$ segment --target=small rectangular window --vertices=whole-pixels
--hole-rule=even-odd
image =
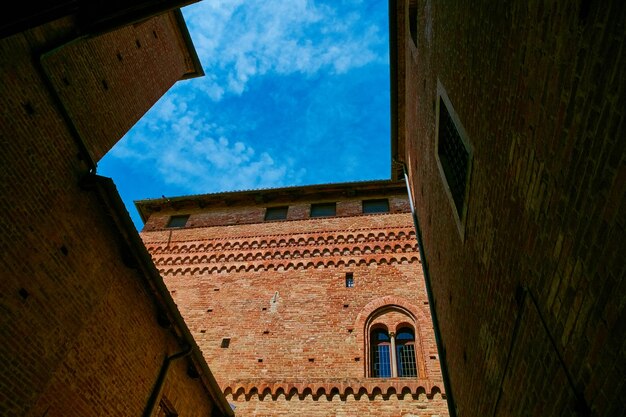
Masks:
[[[354,280],[353,273],[349,272],[350,273],[346,273],[345,280],[345,286],[348,288],[353,288],[354,286]]]
[[[336,216],[336,202],[330,203],[319,203],[311,205],[310,217],[321,217]]]
[[[221,348],[228,348],[230,343],[231,338],[223,338],[221,342]]]
[[[473,151],[469,138],[442,84],[439,80],[437,84],[438,92],[438,98],[436,107],[437,113],[437,128],[435,138],[435,156],[444,187],[444,191],[447,195],[450,202],[452,211],[461,239],[464,240],[471,178]]]
[[[279,207],[269,207],[266,209],[265,218],[264,218],[266,221],[271,220],[282,220],[287,218],[288,206],[283,206]]]
[[[372,213],[385,213],[389,212],[389,203],[388,199],[377,199],[373,200],[362,200],[362,212],[367,214]]]
[[[189,218],[189,215],[174,215],[176,216],[171,216],[167,224],[168,229],[169,228],[174,228],[185,227],[186,224]]]
[[[464,144],[444,102],[440,100],[440,111],[438,145],[438,154],[445,176],[448,185],[454,201],[455,206],[460,218],[464,201],[468,167],[469,161],[469,153]]]

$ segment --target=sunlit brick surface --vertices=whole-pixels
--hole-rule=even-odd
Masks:
[[[381,182],[377,191],[366,198],[390,198],[390,213],[362,214],[362,197],[347,197],[345,192],[324,195],[323,200],[337,201],[337,216],[310,219],[311,191],[304,187],[298,200],[291,203],[280,200],[280,204],[289,205],[287,220],[264,221],[265,204],[233,203],[221,208],[219,201],[231,198],[228,194],[214,196],[203,202],[192,197],[175,202],[176,209],[164,201],[152,204],[152,209],[162,205],[158,211],[152,211],[142,235],[146,245],[228,399],[234,403],[239,416],[266,415],[348,416],[447,415],[444,391],[412,220],[403,184],[390,187]],[[367,320],[385,307],[404,307],[410,313],[388,312],[380,320],[391,328],[415,317],[418,377],[410,378],[368,378]],[[185,228],[166,228],[170,215],[191,214]],[[346,273],[353,273],[354,287],[346,287]],[[221,348],[223,338],[231,339],[228,348]]]

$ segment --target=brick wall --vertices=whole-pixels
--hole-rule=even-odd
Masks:
[[[424,245],[452,388],[459,415],[625,415],[624,386],[626,325],[623,238],[626,221],[626,168],[624,164],[624,25],[626,10],[623,2],[461,2],[437,2],[417,1],[417,45],[408,36],[408,2],[399,2],[399,73],[398,136],[408,168],[413,195],[424,238]],[[473,147],[473,167],[470,180],[463,239],[460,235],[436,158],[437,106],[442,85]]]
[[[140,118],[171,86],[188,72],[188,54],[180,45],[180,34],[172,14],[168,13],[115,31],[73,42],[45,52],[41,59],[42,66],[68,115],[95,160],[99,160]],[[140,89],[143,94],[135,94]],[[159,65],[152,64],[159,61]]]
[[[392,393],[388,395],[376,394],[370,397],[366,394],[358,395],[348,394],[344,397],[337,395],[328,398],[324,395],[317,397],[307,394],[301,398],[296,396],[287,397],[281,393],[274,397],[268,395],[260,399],[258,394],[254,394],[247,398],[242,394],[233,401],[231,396],[226,396],[235,406],[235,413],[242,416],[253,415],[265,417],[303,415],[314,417],[339,416],[344,417],[357,416],[361,417],[394,416],[421,416],[436,417],[447,416],[447,403],[438,392],[431,397],[423,393],[406,395]]]
[[[270,225],[272,232],[279,234],[291,234],[299,227],[283,221],[269,223],[264,221],[266,206],[242,206],[221,203],[207,209],[203,209],[196,206],[177,207],[173,206],[167,212],[151,214],[145,223],[143,231],[149,231],[162,229],[166,227],[171,215],[189,215],[184,234],[184,239],[191,239],[201,232],[193,229],[197,227],[204,227],[238,225],[247,224],[246,233],[252,235],[260,233]],[[353,217],[351,218],[343,218],[338,224],[336,218],[321,219],[307,227],[312,227],[312,230],[324,230],[327,224],[336,226],[340,224],[347,229],[358,229],[362,219],[362,200],[358,200],[332,201],[336,203],[336,217]],[[287,220],[295,221],[309,219],[311,202],[292,202],[288,204]],[[409,208],[407,199],[392,196],[388,199],[390,213],[408,212]],[[221,231],[226,238],[232,229],[236,235],[241,235],[240,228],[222,227]],[[287,205],[284,201],[267,206],[268,207],[283,207]],[[384,220],[374,220],[384,225]],[[147,204],[151,200],[145,200]],[[321,202],[328,202],[328,199]]]
[[[156,306],[140,272],[125,265],[107,212],[101,206],[94,192],[81,189],[78,182],[89,168],[78,156],[80,150],[39,65],[39,54],[67,40],[73,34],[73,21],[68,18],[0,41],[0,93],[1,111],[0,188],[1,266],[0,295],[0,414],[4,416],[62,416],[139,415],[143,412],[165,356],[181,351],[178,335],[157,325]],[[173,75],[146,83],[140,68],[169,66],[169,59],[180,60],[179,56],[159,58],[154,54],[133,58],[137,72],[110,68],[107,56],[127,47],[130,31],[143,39],[152,36],[152,27],[164,24],[161,18],[152,23],[74,44],[53,54],[55,62],[46,62],[56,75],[85,83],[102,81],[94,74],[105,74],[115,97],[103,98],[102,93],[84,85],[79,97],[62,97],[67,109],[81,106],[94,117],[80,116],[75,119],[80,129],[89,129],[88,149],[98,157],[120,137],[123,129],[143,113],[171,84]],[[180,414],[209,416],[213,404],[200,380],[186,377],[186,358],[172,365],[164,388]],[[123,93],[120,86],[133,89]]]
[[[395,415],[409,413],[413,415],[447,415],[439,365],[412,221],[405,195],[383,196],[390,200],[390,213],[362,215],[361,198],[337,198],[337,216],[309,219],[310,200],[289,204],[287,220],[263,221],[266,204],[209,209],[191,205],[176,210],[163,201],[163,208],[151,214],[141,235],[174,298],[228,399],[236,405],[236,415]],[[368,378],[367,320],[386,306],[399,306],[409,312],[392,311],[385,316],[390,329],[401,322],[409,322],[416,330],[419,376],[415,378]],[[170,215],[190,214],[185,228],[166,228]],[[354,288],[345,287],[347,272],[353,274]],[[229,339],[228,347],[222,347],[223,339]]]

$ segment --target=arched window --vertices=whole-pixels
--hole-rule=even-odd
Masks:
[[[391,350],[390,337],[386,329],[379,328],[372,330],[371,335],[371,377],[386,378],[392,376],[391,357]]]
[[[395,336],[397,367],[397,375],[400,377],[416,377],[417,375],[415,348],[415,337],[412,329],[406,327],[399,329]]]
[[[415,314],[410,310],[400,305],[387,304],[382,300],[375,300],[370,308],[366,309],[361,322],[363,327],[365,363],[365,376],[372,378],[408,378],[427,377],[424,361],[424,353],[420,345],[420,334]]]

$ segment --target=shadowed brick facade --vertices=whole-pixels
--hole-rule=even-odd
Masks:
[[[137,205],[146,223],[141,235],[174,298],[229,401],[235,404],[238,416],[267,415],[447,416],[445,397],[428,304],[405,183],[376,182],[304,187],[183,197],[140,201]],[[413,376],[374,375],[372,360],[375,348],[370,340],[372,328],[384,327],[390,334],[404,328],[414,329],[415,338],[412,365],[417,370]],[[335,215],[311,217],[312,205],[336,202]],[[389,212],[363,213],[363,200],[389,203]],[[268,207],[288,207],[283,220],[265,220]],[[189,215],[183,227],[172,227],[171,218]]]
[[[164,406],[185,416],[233,415],[148,255],[111,180],[94,175],[96,161],[179,79],[202,74],[179,10],[149,17],[137,24],[117,27],[91,37],[78,30],[80,18],[72,14],[0,39],[0,191],[0,249],[0,416],[140,416],[163,415]]]
[[[626,106],[625,1],[480,1],[476,2],[419,0],[391,2],[394,115],[393,157],[406,166],[421,233],[424,259],[441,337],[440,354],[449,371],[448,395],[454,399],[458,416],[626,416],[626,262],[626,171],[624,121]],[[463,167],[437,145],[454,137],[446,133],[448,112],[469,156],[465,189],[457,193],[463,203],[459,214],[452,201],[455,170]]]
[[[624,238],[626,226],[626,181],[624,128],[626,3],[622,1],[477,1],[390,0],[393,180],[407,173],[426,290],[430,298],[446,396],[452,416],[625,416],[626,335]],[[10,416],[139,415],[164,394],[180,415],[232,414],[219,390],[213,390],[209,371],[151,261],[141,245],[110,181],[93,175],[97,161],[175,81],[200,71],[171,13],[149,19],[108,9],[104,2],[21,2],[18,14],[4,13],[0,26],[0,161],[1,261],[0,300],[0,414]],[[265,292],[261,284],[241,291],[247,297],[256,291],[263,303],[239,308],[262,309],[246,326],[261,334],[239,360],[243,367],[232,375],[216,368],[217,378],[241,411],[252,405],[262,414],[287,414],[295,399],[322,414],[366,415],[376,409],[438,405],[440,382],[408,387],[410,399],[392,382],[372,387],[367,375],[366,345],[347,333],[348,324],[366,326],[364,299],[330,298],[323,316],[345,332],[345,339],[320,328],[314,330],[355,357],[336,366],[350,376],[340,381],[328,381],[328,361],[334,356],[317,341],[309,343],[317,349],[290,352],[296,359],[279,370],[317,371],[318,382],[295,385],[280,375],[272,375],[273,385],[249,380],[254,370],[267,371],[281,349],[289,349],[275,337],[288,334],[271,319],[311,294],[287,298],[284,287]],[[195,297],[181,277],[197,273],[219,278],[219,292],[235,293],[225,277],[243,275],[260,284],[262,273],[298,277],[297,271],[310,271],[334,296],[347,269],[353,269],[356,293],[364,276],[373,283],[376,275],[365,272],[386,262],[401,274],[418,265],[403,247],[397,252],[390,236],[395,227],[373,223],[387,241],[378,253],[350,254],[355,263],[340,264],[338,235],[315,229],[316,243],[304,241],[316,263],[287,268],[280,248],[264,248],[260,260],[250,247],[235,250],[254,259],[205,260],[211,269],[187,269],[164,278],[180,282],[182,293]],[[189,305],[203,313],[189,318],[206,356],[225,348],[224,369],[235,369],[232,353],[245,341],[231,330],[196,327],[207,315],[233,306],[210,306],[200,299]],[[422,287],[412,293],[384,287],[372,289],[381,301],[405,305],[387,318],[393,327],[394,315],[423,309]],[[215,228],[230,218],[260,223],[260,212],[221,210],[222,218],[212,217]],[[256,230],[231,236],[226,226],[218,239],[238,241],[269,234],[266,222]],[[167,356],[172,362],[161,389],[155,389]],[[425,353],[422,363],[430,382],[438,379]],[[206,253],[232,255],[233,249],[202,248]],[[304,218],[308,210],[296,207],[288,213]],[[357,232],[347,251],[363,245]],[[229,348],[216,347],[230,335]],[[172,2],[158,2],[162,13]],[[316,246],[330,251],[313,254]]]

